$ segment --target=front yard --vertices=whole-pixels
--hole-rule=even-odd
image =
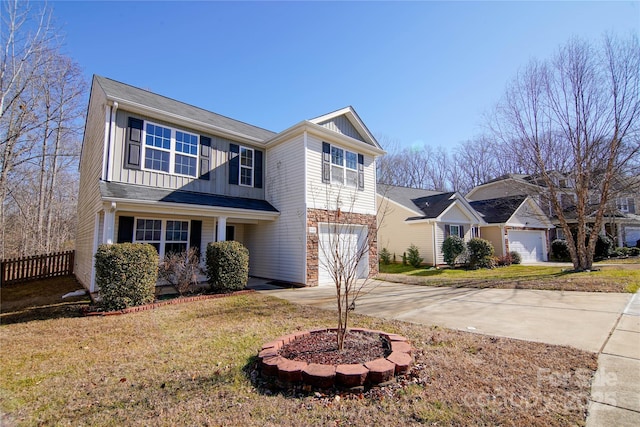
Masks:
[[[627,262],[606,263],[594,264],[596,271],[576,273],[566,271],[569,267],[537,265],[514,265],[489,269],[467,270],[460,268],[440,268],[436,269],[427,267],[416,268],[400,264],[380,265],[379,279],[393,282],[432,286],[454,286],[478,288],[497,288],[510,289],[514,288],[598,292],[636,292],[640,287],[640,261],[637,257]]]
[[[82,300],[60,307],[45,299],[45,311],[3,302],[12,300],[12,288],[3,289],[0,334],[0,424],[5,425],[306,425],[540,425],[583,425],[592,375],[596,368],[596,355],[570,348],[460,332],[354,315],[352,325],[398,333],[407,336],[416,348],[415,361],[411,374],[400,383],[355,394],[293,392],[272,390],[256,379],[254,356],[264,342],[293,331],[335,325],[333,312],[296,305],[258,293],[161,307],[153,310],[119,316],[77,317]]]

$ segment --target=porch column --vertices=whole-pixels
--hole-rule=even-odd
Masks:
[[[225,241],[226,239],[226,227],[227,217],[218,217],[217,224],[217,241]]]
[[[115,222],[116,203],[114,201],[108,209],[105,209],[104,219],[103,236],[102,242],[108,244],[114,244]]]

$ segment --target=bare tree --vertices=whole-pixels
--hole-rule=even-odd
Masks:
[[[538,179],[536,183],[545,191],[566,236],[575,271],[591,269],[597,239],[614,190],[614,183],[620,182],[631,165],[637,164],[640,147],[640,52],[637,35],[625,40],[606,37],[600,46],[576,38],[561,47],[552,59],[544,62],[532,61],[527,68],[516,76],[498,107],[493,128],[503,148],[511,147],[510,152],[523,165],[531,165]],[[561,196],[569,194],[574,201],[575,228],[571,227]],[[558,172],[572,183],[569,187],[560,182]],[[593,192],[599,195],[597,203],[591,204]]]
[[[0,239],[0,257],[40,253],[58,249],[72,238],[70,234],[55,235],[56,231],[67,230],[69,225],[55,224],[59,220],[65,222],[76,215],[66,213],[75,210],[75,195],[70,197],[59,185],[62,177],[66,180],[77,164],[84,98],[86,93],[86,84],[77,65],[57,50],[59,30],[51,24],[51,13],[45,6],[36,11],[29,2],[13,0],[0,2],[2,21],[1,33],[2,55],[0,62],[0,225],[2,232]],[[76,188],[77,177],[70,180],[71,188]]]

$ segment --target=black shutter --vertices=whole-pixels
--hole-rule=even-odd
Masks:
[[[459,228],[459,233],[460,233],[459,237],[464,238],[464,226],[460,225]]]
[[[633,198],[628,198],[628,213],[636,214],[635,213],[635,199]]]
[[[189,241],[189,247],[196,248],[198,257],[199,259],[200,255],[201,240],[202,232],[202,221],[198,220],[191,220],[191,227]]]
[[[131,117],[129,116],[125,150],[125,158],[124,167],[131,169],[141,169],[141,150],[143,122],[142,120]]]
[[[263,188],[263,152],[260,150],[254,150],[254,188]]]
[[[330,144],[323,141],[322,146],[322,183],[329,183],[331,176],[330,161],[331,163]]]
[[[211,142],[211,138],[204,136],[200,136],[200,156],[199,160],[200,174],[199,178],[205,180],[210,180],[210,176]]]
[[[229,169],[229,184],[233,184],[238,185],[239,181],[239,169],[240,165],[239,146],[236,144],[230,144],[230,148]]]
[[[447,224],[445,224],[445,238],[450,236],[450,226]]]
[[[134,224],[134,217],[124,216],[120,216],[119,219],[118,228],[117,243],[129,243],[133,242]]]
[[[364,157],[362,154],[358,154],[358,188],[361,190],[365,189],[364,188]]]

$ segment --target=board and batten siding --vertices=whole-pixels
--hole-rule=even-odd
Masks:
[[[99,184],[102,174],[105,134],[108,130],[108,116],[110,109],[106,103],[106,97],[100,86],[93,84],[85,128],[80,165],[80,176],[77,211],[78,219],[75,247],[76,252],[75,257],[74,273],[77,279],[86,289],[90,289],[93,264],[95,227],[96,227],[96,214],[102,209],[102,205]],[[102,234],[98,234],[98,238],[101,239]]]
[[[414,223],[408,223],[404,221],[408,218],[417,216],[419,214],[378,195],[378,255],[383,248],[388,249],[393,261],[393,255],[395,254],[397,262],[401,262],[403,253],[413,244],[417,247],[424,263],[433,264],[433,240],[431,239],[432,231],[431,232],[432,224],[424,222]]]
[[[177,124],[155,119],[151,119],[122,110],[117,110],[116,126],[117,126],[115,139],[113,181],[162,188],[232,196],[259,199],[264,199],[264,188],[258,188],[229,184],[228,171],[228,163],[231,143],[264,151],[261,147],[235,142],[228,139],[196,131]],[[156,124],[184,131],[198,136],[203,135],[211,138],[210,179],[205,180],[195,177],[183,176],[151,170],[143,170],[129,169],[124,167],[125,143],[129,116],[143,120],[149,120]]]
[[[305,195],[305,162],[304,135],[300,134],[269,149],[266,155],[266,198],[281,214],[275,221],[262,221],[257,224],[246,224],[245,241],[250,253],[250,274],[254,276],[304,284],[306,280],[306,218]]]
[[[376,214],[376,192],[375,171],[376,163],[373,156],[364,153],[364,190],[332,184],[326,184],[322,182],[322,140],[310,134],[307,141],[307,196],[306,200],[308,208],[335,210],[338,197],[341,202],[341,209],[346,212],[374,215]],[[330,143],[334,146],[358,153],[354,149],[335,144],[330,141],[323,141]]]

